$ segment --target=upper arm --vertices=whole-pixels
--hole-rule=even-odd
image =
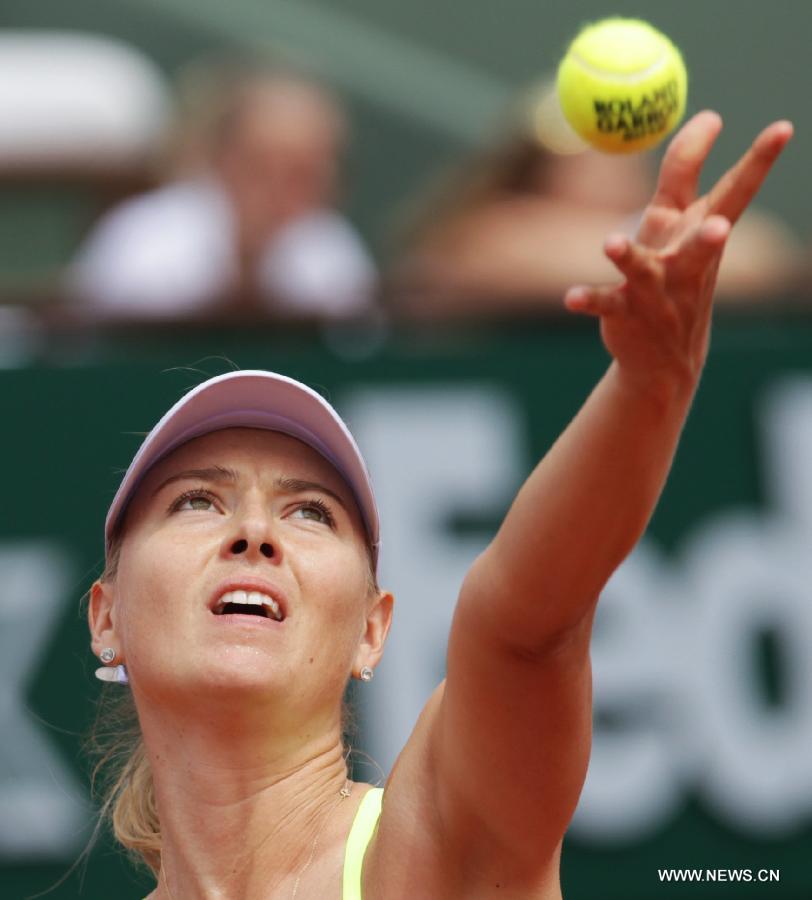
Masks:
[[[391,897],[442,896],[491,897],[491,886],[499,883],[503,896],[559,898],[558,863],[562,836],[574,811],[586,773],[591,737],[591,679],[588,648],[591,619],[531,653],[506,642],[497,620],[499,599],[479,575],[476,562],[463,585],[451,630],[446,680],[438,687],[426,705],[387,782],[380,825],[365,865],[365,885],[385,887]]]
[[[532,650],[506,637],[510,633],[499,621],[500,598],[493,579],[481,578],[475,563],[463,586],[451,630],[446,687],[436,719],[437,741],[436,757],[438,802],[449,831],[469,843],[479,841],[513,855],[518,863],[543,865],[553,857],[577,804],[587,769],[591,736],[591,678],[589,644],[592,616]]]

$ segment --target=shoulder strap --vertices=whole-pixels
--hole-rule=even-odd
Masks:
[[[342,900],[362,900],[361,891],[361,878],[364,856],[378,821],[382,806],[383,788],[372,788],[363,797],[357,811],[347,839],[344,863],[342,889]]]

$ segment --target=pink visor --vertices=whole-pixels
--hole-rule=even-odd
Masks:
[[[105,523],[105,545],[108,553],[112,536],[139,484],[150,468],[175,449],[193,438],[228,427],[253,427],[281,432],[299,439],[317,451],[337,470],[352,491],[363,519],[372,548],[376,571],[380,544],[378,512],[368,471],[357,444],[342,419],[326,400],[305,384],[280,374],[262,370],[242,370],[214,377],[191,389],[165,414],[147,436],[133,459],[109,508]]]

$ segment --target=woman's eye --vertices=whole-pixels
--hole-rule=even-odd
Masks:
[[[199,491],[190,491],[181,495],[175,502],[172,507],[173,512],[183,509],[200,510],[204,511],[213,505],[214,499],[205,492]]]
[[[312,501],[298,507],[295,511],[304,513],[306,518],[316,521],[321,521],[331,526],[334,524],[334,519],[326,505],[319,501]]]

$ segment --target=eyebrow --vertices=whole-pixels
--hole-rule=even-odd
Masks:
[[[218,465],[209,467],[185,470],[172,475],[166,479],[153,491],[152,496],[156,495],[170,484],[181,480],[196,479],[217,483],[236,483],[239,479],[239,474],[235,470]],[[336,501],[348,512],[347,504],[337,493],[319,482],[289,477],[278,477],[274,482],[274,487],[286,493],[299,493],[307,491],[316,491],[326,494]]]

